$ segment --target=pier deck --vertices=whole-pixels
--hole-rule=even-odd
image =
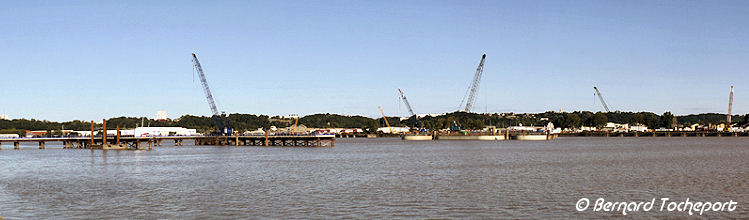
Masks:
[[[311,147],[334,147],[335,137],[331,135],[278,135],[256,136],[240,136],[169,136],[147,137],[118,137],[111,136],[104,138],[100,136],[94,137],[58,137],[36,138],[6,138],[0,139],[0,150],[4,143],[13,143],[14,149],[20,149],[20,143],[35,142],[39,144],[39,149],[45,149],[46,142],[62,142],[64,149],[150,149],[155,146],[162,146],[163,140],[170,140],[174,142],[175,146],[182,146],[185,140],[193,140],[196,145],[212,145],[223,146],[227,145],[240,146],[279,146],[284,147],[288,146]]]

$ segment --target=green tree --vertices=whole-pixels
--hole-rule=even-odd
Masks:
[[[643,124],[645,121],[645,116],[641,113],[637,113],[633,115],[631,122],[631,124]]]
[[[602,112],[598,112],[593,115],[593,125],[598,128],[602,128],[603,127],[607,124],[608,120],[608,119],[605,114],[601,113]]]
[[[669,129],[673,128],[674,126],[673,122],[675,118],[674,117],[671,112],[665,112],[661,117],[661,125]]]
[[[573,114],[571,113],[566,115],[564,120],[566,125],[565,127],[572,128],[579,128],[581,124],[581,120],[579,116],[577,114]]]

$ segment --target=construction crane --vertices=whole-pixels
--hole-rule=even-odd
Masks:
[[[378,106],[379,111],[380,111],[387,126],[390,132],[390,134],[393,134],[393,131],[383,111],[381,107],[382,106]]]
[[[471,85],[464,96],[463,100],[461,100],[461,104],[459,105],[458,110],[463,106],[463,102],[465,101],[465,105],[464,110],[466,112],[470,112],[472,107],[475,102],[476,94],[478,90],[483,72],[483,70],[486,54],[483,54],[480,62],[477,68]],[[468,98],[466,102],[466,99],[465,100],[467,94]]]
[[[604,99],[601,94],[599,90],[598,91],[597,87],[593,87],[596,93],[606,112],[610,112],[610,110],[608,106],[604,100]]]
[[[289,115],[293,118],[295,118],[295,121],[294,126],[292,132],[293,133],[295,133],[297,128],[297,125],[299,120],[299,116],[296,114],[291,114],[293,115]]]
[[[400,95],[404,102],[410,114],[415,118],[417,123],[416,126],[419,127],[419,131],[423,130],[423,124],[419,119],[418,117],[414,112],[411,106],[406,97],[403,93],[401,89],[399,88],[398,90]]]
[[[209,87],[205,76],[202,68],[195,54],[192,52],[193,62],[193,66],[197,71],[205,93],[209,106],[212,112],[212,118],[216,121],[218,129],[222,130],[216,133],[223,135],[228,135],[232,133],[232,129],[229,128],[229,122],[227,118],[224,123],[224,117],[225,113],[223,112],[220,114],[215,104],[215,102]]]
[[[730,89],[729,101],[728,106],[726,130],[730,130],[732,119],[731,121],[732,109],[733,95],[734,89],[733,91],[733,86],[731,86]]]

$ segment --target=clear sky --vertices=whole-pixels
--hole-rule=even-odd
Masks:
[[[397,88],[402,88],[417,113],[439,113],[455,111],[472,79],[482,53],[488,54],[483,77],[474,110],[480,112],[530,112],[587,110],[601,111],[600,103],[594,100],[592,86],[597,86],[613,109],[625,111],[673,112],[677,115],[708,112],[726,113],[730,84],[735,86],[734,113],[749,113],[749,1],[381,1],[346,1],[5,1],[0,11],[0,112],[15,118],[31,118],[57,121],[88,120],[122,116],[155,117],[158,110],[165,110],[172,119],[184,114],[211,115],[197,76],[193,75],[191,53],[198,54],[221,112],[275,115],[333,113],[377,117],[379,104],[388,115],[406,115],[405,107],[398,102]]]

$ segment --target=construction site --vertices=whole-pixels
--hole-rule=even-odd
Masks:
[[[200,135],[195,129],[177,127],[141,127],[120,130],[118,125],[116,131],[107,131],[106,120],[102,123],[101,128],[95,129],[92,120],[90,135],[88,131],[61,130],[54,140],[63,142],[66,148],[115,149],[143,149],[141,142],[148,143],[149,149],[156,141],[155,137],[163,138],[182,136],[173,140],[179,146],[184,138],[194,139],[196,144],[202,145],[211,144],[220,145],[235,144],[265,146],[333,146],[334,138],[379,137],[398,137],[407,141],[426,140],[455,140],[459,141],[472,140],[494,141],[503,140],[550,140],[563,136],[637,137],[645,136],[668,137],[696,137],[717,136],[722,137],[749,136],[749,123],[733,122],[732,118],[734,87],[730,87],[727,113],[724,123],[701,123],[697,121],[687,121],[680,123],[668,112],[661,116],[644,112],[637,113],[623,112],[614,109],[607,103],[598,87],[592,86],[595,98],[600,104],[603,111],[593,112],[554,113],[524,114],[505,113],[501,114],[475,113],[473,109],[476,103],[486,60],[486,54],[482,54],[469,85],[455,112],[440,114],[417,114],[402,88],[397,88],[398,99],[402,101],[408,113],[408,117],[388,117],[382,107],[377,106],[381,117],[379,127],[366,127],[365,123],[358,127],[336,127],[328,121],[328,125],[314,124],[299,115],[293,114],[285,118],[268,118],[271,124],[281,125],[285,124],[289,127],[272,126],[255,130],[233,127],[226,113],[218,110],[215,99],[207,81],[204,71],[196,55],[192,53],[192,63],[194,71],[198,75],[202,89],[211,112],[211,118],[214,124],[211,129]],[[18,143],[26,141],[38,142],[43,150],[45,141],[33,138],[50,138],[50,130],[39,130],[27,132],[24,140],[17,134],[0,134],[1,141],[12,142],[18,149]],[[168,123],[165,112],[159,111],[158,121]],[[236,138],[249,139],[252,141],[242,141]],[[300,118],[308,124],[300,124]],[[303,140],[308,142],[301,143],[296,140]],[[72,138],[67,141],[59,138]],[[107,136],[114,137],[108,141]]]

